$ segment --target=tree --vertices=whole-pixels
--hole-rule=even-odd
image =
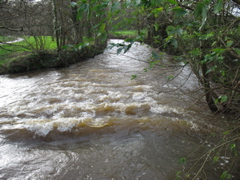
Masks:
[[[141,0],[138,4],[137,12],[139,8],[144,8],[148,15],[147,22],[148,37],[146,42],[168,53],[170,52],[174,55],[178,55],[179,59],[184,59],[185,63],[190,65],[193,71],[197,77],[205,93],[206,100],[212,112],[240,112],[240,80],[240,58],[240,45],[238,39],[240,39],[239,17],[235,15],[239,10],[239,1],[231,1],[217,0],[213,1],[207,0],[196,1],[180,0],[165,0],[161,1],[151,0]]]
[[[52,8],[53,16],[54,32],[56,39],[59,52],[63,46],[68,45],[74,45],[74,47],[81,47],[87,44],[92,43],[97,46],[106,45],[107,35],[106,20],[107,22],[107,13],[108,1],[88,0],[81,1],[67,0],[63,0],[59,1],[55,0],[52,0]]]

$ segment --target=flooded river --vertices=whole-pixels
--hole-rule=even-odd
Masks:
[[[146,62],[151,56],[152,49],[137,43],[125,54],[116,55],[116,49],[108,49],[102,54],[90,59],[63,69],[53,69],[13,75],[0,75],[0,179],[20,180],[24,179],[73,180],[170,180],[175,179],[176,173],[183,167],[178,164],[179,158],[185,157],[192,153],[195,158],[200,157],[207,148],[211,147],[211,143],[205,141],[211,132],[218,131],[218,122],[211,113],[203,100],[196,101],[202,96],[194,91],[198,88],[198,82],[187,67],[180,71],[173,67],[163,68],[154,68],[146,73],[143,69],[150,65]],[[205,171],[206,176],[212,179],[219,177],[214,167],[209,166]],[[168,84],[166,76],[178,74],[180,75]],[[131,80],[132,76],[137,74],[137,78]],[[194,151],[201,144],[205,145]],[[117,39],[110,42],[119,42]],[[166,63],[172,64],[163,58]]]

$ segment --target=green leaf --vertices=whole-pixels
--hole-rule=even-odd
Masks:
[[[178,47],[178,43],[176,39],[172,38],[170,41],[171,45],[173,45],[176,49]]]
[[[186,158],[183,157],[179,159],[178,164],[186,164]]]
[[[226,131],[222,134],[226,135],[230,133],[229,131]]]
[[[209,32],[211,33],[200,35],[200,37],[199,35],[200,39],[205,40],[207,40],[213,37],[214,37],[214,32]]]
[[[195,14],[196,19],[197,17],[201,16],[203,7],[205,5],[201,2],[197,4],[194,12]]]
[[[148,68],[144,68],[144,70],[143,68],[144,72],[148,72]]]
[[[150,61],[149,64],[149,69],[152,69],[158,62],[159,64],[159,60],[155,61]]]
[[[219,96],[214,102],[215,104],[220,103],[224,103],[228,101],[228,96],[226,95],[221,95],[223,96]],[[227,131],[222,134],[228,134],[228,131]]]
[[[152,13],[153,13],[155,17],[158,17],[163,10],[163,7],[158,7],[160,8],[157,8],[153,10],[152,9]]]
[[[202,54],[202,51],[198,48],[195,49],[191,51],[188,52],[193,55],[198,56]]]
[[[117,50],[117,55],[119,55],[123,49],[123,47],[119,48]]]
[[[223,77],[226,75],[226,71],[222,70],[220,72]]]
[[[156,23],[154,25],[156,31],[158,31],[159,27],[159,25],[160,24]]]
[[[221,176],[220,179],[222,180],[231,179],[232,178],[231,174],[228,173],[228,171],[224,171]]]
[[[104,23],[102,24],[101,25],[99,30],[102,34],[102,32],[105,32],[106,24]]]
[[[233,41],[227,41],[227,47],[231,47],[233,43]]]
[[[218,100],[219,98],[220,100],[221,103],[227,102],[228,98],[228,96],[224,95],[223,96],[219,96]]]
[[[152,0],[150,1],[153,6],[160,6],[162,2],[158,0]]]
[[[172,10],[178,18],[178,16],[182,16],[186,14],[188,12],[180,7],[175,7],[177,8],[173,8]]]
[[[230,145],[230,149],[233,153],[233,151],[236,151],[236,144],[232,144]]]
[[[159,59],[159,54],[157,52],[153,51],[152,52],[152,59],[155,60],[159,60],[160,58]]]
[[[216,71],[214,70],[218,67],[217,66],[213,66],[213,67],[207,70],[206,73],[207,74],[213,71]]]
[[[238,48],[234,48],[234,50],[238,53],[236,54],[240,55],[240,49]]]
[[[132,80],[133,80],[137,78],[137,75],[132,75],[131,81]]]
[[[61,47],[63,48],[61,49],[66,49],[73,48],[73,45],[65,45]]]
[[[180,35],[184,34],[183,33],[183,29],[179,26],[169,26],[168,25],[167,30],[168,35],[174,34],[173,35],[177,34]],[[169,40],[173,37],[169,37],[169,36],[167,37],[170,38]]]
[[[215,156],[213,159],[213,161],[214,163],[218,161],[219,160],[219,156]]]
[[[197,18],[202,17],[202,23],[199,29],[200,31],[205,24],[207,19],[208,4],[207,6],[207,3],[209,2],[199,2],[196,6],[194,13],[195,11],[195,17]]]
[[[128,44],[130,45],[127,45],[123,47],[124,51],[125,54],[130,48],[131,48],[132,44]]]
[[[102,41],[103,43],[106,39],[107,41],[108,36],[109,35],[105,32],[103,33],[102,34]]]
[[[116,11],[120,9],[120,3],[118,2],[114,2],[111,8],[111,11],[115,12]]]
[[[168,81],[175,79],[174,78],[174,76],[173,75],[169,75],[166,77]]]
[[[166,1],[172,4],[177,5],[179,4],[174,0],[168,0]]]
[[[179,180],[181,179],[180,175],[182,172],[183,171],[178,171],[176,174],[176,178],[174,179]]]
[[[205,4],[202,9],[202,23],[200,29],[199,27],[200,31],[205,24],[207,20],[207,7]]]
[[[216,14],[220,12],[222,10],[223,6],[223,0],[217,0],[217,2],[215,4],[214,9],[214,13],[216,13]]]
[[[225,52],[226,49],[220,48],[217,48],[213,49],[213,51],[215,54],[220,55]]]

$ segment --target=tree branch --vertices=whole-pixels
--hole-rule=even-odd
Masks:
[[[20,27],[20,29],[17,29],[4,26],[0,26],[0,29],[4,29],[12,31],[23,31],[23,27]]]
[[[233,49],[234,48],[227,48],[227,50],[232,54],[230,55],[234,56],[234,58],[240,59],[240,55],[236,53]]]
[[[240,0],[231,0],[234,2],[239,5],[240,5]]]
[[[191,11],[195,11],[194,10],[193,8],[186,5],[184,5],[178,2],[178,5],[183,8]]]

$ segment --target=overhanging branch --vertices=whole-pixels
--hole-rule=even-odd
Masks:
[[[20,29],[8,27],[4,26],[0,26],[0,29],[5,29],[11,31],[23,31],[23,27],[20,27]]]
[[[240,0],[231,0],[234,2],[239,5],[240,5]]]

